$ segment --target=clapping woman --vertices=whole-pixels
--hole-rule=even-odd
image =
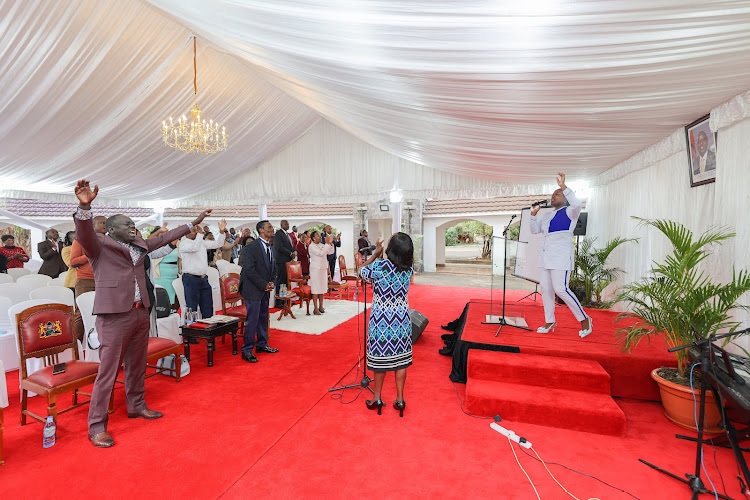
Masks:
[[[320,232],[314,231],[311,235],[312,243],[309,245],[308,250],[310,261],[309,269],[310,273],[310,279],[308,282],[311,287],[311,292],[314,308],[314,314],[319,315],[325,312],[323,305],[323,295],[328,291],[328,271],[329,267],[327,255],[333,254],[334,250],[332,243],[333,239],[332,235],[326,236],[325,244],[322,243],[322,238]]]
[[[381,398],[381,392],[386,372],[391,371],[395,372],[396,396],[393,406],[403,418],[405,402],[403,397],[407,367],[412,364],[412,334],[408,298],[407,294],[413,273],[413,242],[409,236],[401,231],[392,235],[385,253],[386,259],[379,259],[383,254],[382,239],[378,239],[374,253],[366,261],[360,271],[360,277],[373,284],[373,297],[369,322],[369,331],[367,349],[367,365],[374,373],[374,390],[373,399],[366,402],[367,408],[381,413],[381,409],[385,404]]]

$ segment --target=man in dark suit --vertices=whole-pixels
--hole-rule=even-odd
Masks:
[[[707,172],[716,168],[716,154],[708,149],[708,138],[705,132],[701,131],[698,135],[697,142],[697,148],[698,156],[692,158],[693,175],[696,175]]]
[[[268,346],[268,334],[267,329],[268,319],[269,295],[274,289],[275,268],[274,253],[271,247],[270,240],[273,235],[273,227],[268,220],[258,222],[256,228],[260,238],[245,246],[241,257],[242,265],[239,289],[246,306],[247,315],[244,333],[244,343],[242,349],[242,359],[253,364],[259,360],[253,353],[254,347],[256,353],[275,353],[279,350]]]
[[[59,239],[59,232],[55,229],[50,229],[45,234],[46,239],[38,244],[38,252],[43,261],[38,273],[46,275],[56,279],[60,273],[67,271],[68,267],[64,262],[62,258],[61,253],[63,246]]]
[[[337,247],[341,247],[341,235],[340,231],[334,239],[333,237],[332,245],[334,248],[334,253],[327,255],[330,271],[331,280],[334,276],[335,267],[336,263]],[[322,236],[322,241],[325,241],[327,236],[332,234],[332,228],[330,225],[326,225],[324,229],[324,233]]]
[[[101,346],[99,351],[100,365],[91,398],[88,421],[90,439],[95,447],[109,447],[115,445],[111,435],[107,432],[108,414],[108,404],[119,368],[124,363],[125,388],[128,418],[156,419],[161,417],[162,413],[149,409],[146,404],[144,383],[150,324],[148,309],[152,304],[147,292],[147,281],[144,262],[148,253],[186,235],[191,229],[192,225],[184,225],[147,241],[137,237],[134,221],[123,215],[115,215],[106,220],[106,235],[96,233],[92,222],[91,203],[97,196],[98,186],[92,191],[86,179],[79,181],[74,191],[79,201],[79,206],[74,216],[77,238],[92,266],[96,290],[93,313],[97,315],[96,326]],[[206,210],[192,224],[198,225],[211,210]]]
[[[287,220],[282,220],[280,224],[281,228],[276,232],[273,243],[274,259],[276,263],[276,278],[274,282],[276,290],[279,290],[281,285],[287,285],[287,280],[286,263],[292,261],[296,256],[296,249],[292,239],[288,232],[289,224]],[[275,306],[278,308],[284,308],[284,301],[276,301]]]
[[[368,231],[363,229],[361,232],[361,236],[358,241],[358,251],[362,256],[364,260],[367,260],[377,246],[373,245],[369,239]]]

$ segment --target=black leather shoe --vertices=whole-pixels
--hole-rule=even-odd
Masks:
[[[128,413],[128,418],[132,419],[137,418],[141,418],[149,420],[161,418],[164,413],[146,408],[140,412],[132,414]]]
[[[258,362],[258,360],[256,356],[251,352],[248,353],[242,352],[241,357],[244,360],[250,363],[254,363]]]
[[[452,334],[445,334],[441,335],[441,339],[445,341],[454,339],[454,338],[456,334],[454,333],[450,333]]]
[[[274,353],[278,352],[278,349],[270,347],[270,346],[259,348],[257,346],[255,350],[257,354],[262,352],[265,353]]]
[[[453,349],[452,347],[450,348],[446,346],[445,348],[438,350],[439,354],[447,356],[452,356],[453,354]]]
[[[191,338],[193,337],[189,338],[188,339],[188,343],[191,344],[199,344],[199,342],[197,338]]]

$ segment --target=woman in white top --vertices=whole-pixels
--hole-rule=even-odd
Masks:
[[[314,314],[319,315],[325,312],[323,305],[323,295],[328,291],[328,274],[329,264],[326,256],[334,253],[334,248],[331,243],[333,239],[332,235],[326,236],[325,244],[321,243],[322,235],[315,230],[311,235],[312,242],[308,248],[310,263],[310,278],[308,282],[311,287],[311,292],[314,308]]]
[[[555,293],[565,302],[581,325],[579,336],[583,338],[592,332],[592,320],[584,311],[580,303],[568,286],[568,282],[574,261],[573,233],[583,204],[565,184],[565,174],[559,172],[557,180],[559,188],[552,194],[550,204],[556,210],[544,214],[539,221],[536,216],[541,207],[537,206],[531,211],[530,228],[533,234],[543,233],[542,251],[539,258],[540,278],[546,324],[536,330],[541,333],[546,333],[555,328]],[[566,207],[566,200],[571,205]]]

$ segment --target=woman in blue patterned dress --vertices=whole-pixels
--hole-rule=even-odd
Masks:
[[[411,323],[407,293],[413,273],[413,242],[407,234],[399,232],[393,235],[385,252],[387,259],[376,260],[383,255],[382,239],[378,239],[375,251],[364,264],[360,271],[361,277],[373,285],[373,297],[369,322],[367,365],[374,373],[374,390],[373,399],[366,401],[367,409],[376,410],[381,414],[381,409],[385,404],[381,398],[381,391],[387,371],[394,371],[397,393],[393,406],[403,416],[405,405],[403,394],[406,377],[406,368],[412,364],[412,346]]]

